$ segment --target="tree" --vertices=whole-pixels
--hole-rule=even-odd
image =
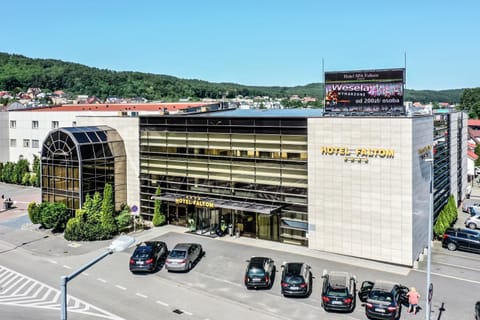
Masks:
[[[36,155],[34,155],[34,158],[32,166],[32,170],[34,175],[33,181],[34,182],[30,184],[33,186],[38,187],[40,186],[40,176],[41,178],[40,169],[40,158]]]
[[[22,181],[25,175],[25,173],[29,173],[30,172],[29,168],[29,164],[28,160],[24,159],[20,159],[14,166],[13,174],[12,178],[12,182],[16,184],[22,184]]]
[[[111,185],[107,183],[104,188],[103,198],[102,202],[101,211],[101,224],[105,231],[111,235],[116,234],[117,228],[114,217],[113,191]]]
[[[164,224],[166,220],[166,219],[165,215],[161,212],[161,208],[162,204],[160,200],[156,198],[154,204],[154,214],[152,220],[153,225],[156,226],[160,226]],[[160,187],[157,187],[155,195],[158,196],[162,193]]]

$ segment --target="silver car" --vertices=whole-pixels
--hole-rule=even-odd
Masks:
[[[173,250],[171,250],[165,262],[165,268],[169,271],[187,271],[191,270],[193,266],[204,254],[203,248],[200,244],[196,243],[180,243],[175,246]]]
[[[480,215],[476,215],[470,217],[465,220],[465,226],[471,229],[480,229]]]

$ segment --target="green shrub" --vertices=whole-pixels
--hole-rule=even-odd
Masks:
[[[163,214],[158,213],[160,212],[155,212],[152,219],[152,223],[155,227],[160,226],[164,224],[165,224],[166,220],[166,216]]]
[[[127,211],[127,212],[122,211],[120,214],[115,217],[115,219],[117,226],[119,232],[129,229],[131,225],[131,216],[130,212]]]
[[[154,214],[152,219],[152,223],[155,227],[163,225],[166,221],[166,217],[165,216],[162,212],[162,204],[160,200],[159,199],[155,199],[154,204]],[[161,190],[158,186],[155,193],[157,196],[161,194]]]
[[[26,185],[26,186],[30,185],[30,174],[29,172],[25,172],[23,175],[21,182],[22,185]]]
[[[30,202],[27,209],[28,215],[30,220],[33,224],[37,224],[41,223],[41,221],[39,211],[39,206],[37,206],[36,202]]]
[[[65,230],[64,234],[64,238],[67,240],[72,241],[78,241],[83,239],[83,237],[81,225],[79,220],[77,216],[68,220]]]
[[[47,203],[47,205],[42,207],[41,218],[41,225],[48,229],[52,229],[55,231],[64,231],[66,224],[70,217],[66,205],[63,203]]]

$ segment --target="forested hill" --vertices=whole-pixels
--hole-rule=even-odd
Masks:
[[[115,96],[127,98],[138,97],[143,97],[151,101],[156,100],[172,101],[189,97],[194,99],[211,98],[232,98],[238,95],[253,97],[258,96],[268,96],[276,98],[286,98],[296,94],[301,97],[309,96],[321,99],[323,95],[323,83],[314,83],[296,87],[264,86],[249,86],[231,83],[215,83],[193,79],[181,79],[173,76],[127,71],[121,72],[95,68],[79,64],[49,59],[33,59],[21,55],[0,53],[0,91],[4,90],[16,92],[24,91],[28,88],[39,88],[46,91],[62,90],[71,95],[83,94],[104,99],[109,96]],[[405,101],[416,101],[424,103],[433,102],[441,102],[458,103],[464,89],[455,89],[442,91],[424,90],[406,90]]]

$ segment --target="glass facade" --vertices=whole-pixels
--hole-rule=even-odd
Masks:
[[[41,158],[41,168],[42,172],[41,187],[42,201],[65,203],[73,215],[75,210],[81,207],[87,194],[93,195],[96,191],[103,193],[104,185],[109,183],[113,189],[116,209],[119,209],[122,204],[126,204],[126,160],[124,144],[117,131],[107,126],[97,126],[93,127],[78,127],[62,128],[51,131],[42,145]]]
[[[157,187],[161,187],[162,195],[176,195],[172,199],[162,201],[169,222],[184,225],[193,220],[197,232],[211,232],[223,222],[243,235],[265,239],[307,245],[307,187],[308,181],[307,158],[307,117],[251,117],[219,116],[211,115],[166,116],[162,117],[148,116],[140,117],[140,184],[141,212],[149,220],[153,215],[154,197]],[[257,208],[262,206],[272,208],[266,211]],[[204,206],[208,198],[212,205]]]

